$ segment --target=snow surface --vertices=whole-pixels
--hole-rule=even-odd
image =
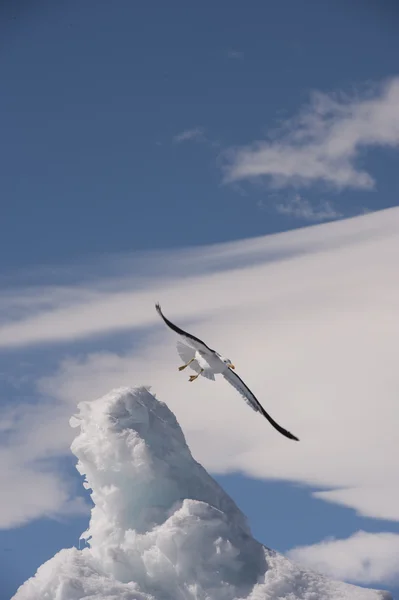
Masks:
[[[79,403],[79,414],[71,419],[71,426],[81,428],[71,447],[78,459],[77,470],[86,477],[85,487],[89,488],[94,505],[88,530],[82,536],[90,545],[82,550],[74,548],[62,550],[38,569],[37,573],[20,587],[12,600],[301,600],[390,600],[390,594],[333,581],[321,575],[302,569],[281,555],[264,547],[252,537],[246,518],[227,494],[192,457],[175,417],[164,403],[157,400],[145,387],[135,388],[120,388],[97,400]]]

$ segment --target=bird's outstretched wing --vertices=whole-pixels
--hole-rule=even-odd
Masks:
[[[174,324],[168,319],[163,315],[160,305],[157,302],[156,309],[158,313],[165,323],[169,327],[176,333],[181,336],[187,344],[188,344],[193,348],[205,354],[213,353],[214,351],[206,345],[203,341],[189,333],[183,330]]]
[[[223,373],[224,378],[235,388],[249,405],[256,411],[261,413],[277,431],[286,437],[293,440],[299,441],[299,439],[291,433],[279,425],[264,409],[255,396],[238,375],[230,369],[229,369]]]

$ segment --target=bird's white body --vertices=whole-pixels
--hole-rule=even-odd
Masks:
[[[220,374],[224,372],[229,368],[227,364],[222,360],[218,354],[212,354],[204,355],[198,349],[195,353],[195,359],[199,366],[210,374]]]
[[[224,359],[216,352],[205,352],[194,347],[179,340],[177,342],[177,350],[179,355],[183,362],[189,366],[195,372],[205,378],[213,380],[215,379],[214,374],[222,374],[229,368]]]

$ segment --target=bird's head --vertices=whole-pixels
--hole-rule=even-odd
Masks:
[[[223,362],[230,368],[232,369],[236,369],[235,368],[234,364],[232,364],[231,360],[223,357],[221,357]]]

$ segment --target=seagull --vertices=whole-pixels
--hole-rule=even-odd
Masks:
[[[189,377],[190,382],[195,381],[200,375],[211,380],[215,380],[215,374],[221,374],[240,394],[246,402],[253,410],[262,414],[276,430],[284,436],[295,441],[300,441],[297,437],[279,425],[264,409],[255,396],[238,375],[234,371],[235,367],[230,360],[222,356],[217,352],[205,344],[202,340],[183,330],[168,319],[163,314],[159,303],[155,304],[156,310],[167,326],[180,336],[181,340],[177,341],[177,350],[180,357],[184,362],[183,366],[178,367],[179,372],[189,367],[197,373]]]

